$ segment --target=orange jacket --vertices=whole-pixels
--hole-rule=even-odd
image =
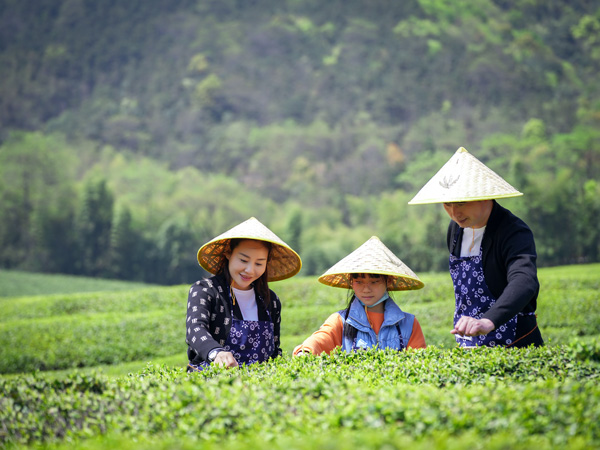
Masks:
[[[313,354],[318,355],[325,353],[329,354],[336,348],[342,346],[344,320],[340,314],[337,312],[330,315],[323,325],[300,345],[295,347],[293,354],[296,355],[302,350],[308,351]],[[420,324],[415,317],[413,325],[412,334],[408,343],[407,348],[426,348],[426,343]],[[384,319],[384,313],[378,313],[367,311],[368,318],[376,334],[378,334]]]

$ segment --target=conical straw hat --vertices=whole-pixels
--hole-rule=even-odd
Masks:
[[[408,203],[412,205],[417,204],[456,202],[465,202],[514,197],[524,195],[481,162],[461,146],[450,159],[425,185]]]
[[[197,257],[200,265],[206,270],[211,273],[216,274],[221,265],[223,259],[225,258],[224,253],[228,250],[231,239],[250,239],[271,242],[272,246],[270,257],[267,268],[267,277],[268,281],[277,281],[292,277],[300,271],[302,264],[299,255],[281,239],[254,217],[234,227],[203,245],[198,251]]]
[[[358,248],[334,265],[319,278],[319,282],[330,286],[351,289],[350,273],[362,273],[386,275],[388,279],[388,290],[392,291],[421,289],[424,285],[414,272],[390,251],[377,237],[373,236]]]

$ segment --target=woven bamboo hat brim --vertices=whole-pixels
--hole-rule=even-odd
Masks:
[[[334,265],[320,277],[318,281],[329,286],[350,289],[351,285],[349,274],[358,273],[378,274],[387,276],[387,287],[389,291],[412,290],[420,289],[425,285],[414,272],[390,251],[377,237],[373,236],[358,248]]]
[[[501,177],[471,154],[461,146],[450,159],[425,185],[408,204],[421,204],[455,202],[464,202],[515,197],[523,195]]]
[[[271,242],[272,246],[270,257],[267,267],[267,281],[277,281],[292,277],[300,271],[302,264],[301,260],[298,254],[281,239],[254,217],[251,218],[234,227],[203,245],[199,250],[197,256],[200,265],[206,270],[211,273],[216,274],[221,265],[222,261],[225,257],[224,253],[229,250],[229,246],[231,239],[250,239]]]

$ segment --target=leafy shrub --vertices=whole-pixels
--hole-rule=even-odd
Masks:
[[[154,287],[130,291],[85,293],[0,299],[2,314],[0,318],[0,374],[97,366],[101,364],[117,364],[185,353],[184,330],[185,312],[188,286]],[[538,320],[544,337],[549,346],[586,338],[586,342],[597,338],[600,333],[600,312],[596,306],[598,287],[597,264],[572,267],[541,269],[539,273],[542,288],[538,301]],[[288,353],[319,327],[330,314],[345,307],[348,292],[319,284],[315,277],[295,277],[271,285],[282,300],[282,349]],[[456,345],[450,332],[454,305],[452,286],[448,274],[433,273],[422,276],[426,288],[415,291],[393,293],[394,297],[403,309],[417,316],[428,344],[451,349]],[[594,359],[594,349],[580,351],[580,358],[587,352]]]
[[[572,353],[573,357],[578,360],[600,362],[600,343],[597,339],[589,340],[576,339],[570,342],[569,349]]]
[[[153,436],[167,441],[190,440],[205,444],[280,440],[298,448],[294,441],[302,442],[316,435],[324,442],[339,433],[372,437],[398,435],[414,440],[433,440],[442,436],[470,440],[469,436],[500,436],[508,431],[524,442],[545,442],[546,449],[573,441],[592,446],[600,444],[600,391],[597,380],[600,373],[598,364],[576,360],[567,348],[447,350],[433,348],[406,352],[376,351],[295,358],[285,356],[271,362],[230,371],[216,368],[200,373],[186,374],[183,369],[149,365],[143,371],[116,380],[96,374],[84,375],[74,372],[60,380],[38,374],[0,380],[0,435],[3,443],[33,444],[121,434],[125,440]]]

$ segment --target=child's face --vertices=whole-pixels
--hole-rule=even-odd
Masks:
[[[361,275],[356,278],[352,278],[352,287],[357,298],[367,306],[373,305],[375,303],[385,294],[387,289],[385,277],[373,278],[370,275]]]

